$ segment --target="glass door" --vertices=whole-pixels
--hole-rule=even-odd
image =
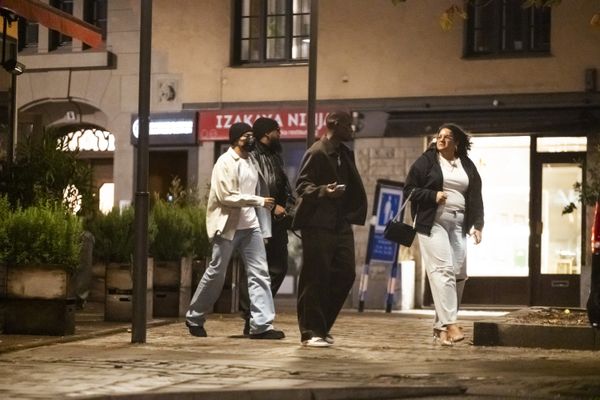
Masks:
[[[570,307],[579,305],[580,277],[582,257],[583,216],[580,205],[570,213],[563,214],[563,209],[571,202],[578,204],[578,194],[573,187],[574,183],[582,181],[582,169],[577,160],[580,155],[576,153],[565,153],[549,154],[537,153],[534,175],[538,178],[534,185],[534,197],[532,210],[531,261],[531,292],[533,305]]]

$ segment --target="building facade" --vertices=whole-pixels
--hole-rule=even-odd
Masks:
[[[483,245],[469,248],[469,280],[464,302],[482,305],[541,305],[580,306],[588,297],[590,268],[589,235],[590,210],[578,207],[573,214],[561,215],[562,208],[577,197],[572,184],[584,178],[580,164],[593,161],[600,134],[600,100],[596,75],[600,65],[600,31],[588,25],[599,4],[596,0],[574,0],[549,9],[522,9],[519,1],[475,1],[466,21],[458,20],[449,32],[439,28],[439,15],[457,1],[447,0],[410,1],[394,6],[390,0],[323,0],[318,3],[317,124],[333,109],[342,108],[353,112],[359,129],[354,147],[370,201],[374,201],[377,180],[403,181],[412,162],[420,155],[441,122],[458,122],[474,135],[472,155],[483,177],[486,220]],[[310,0],[153,0],[150,168],[150,190],[166,195],[171,180],[177,175],[185,185],[206,189],[214,161],[226,146],[227,127],[237,120],[251,121],[261,115],[276,117],[283,126],[284,148],[289,176],[293,179],[305,147],[306,107],[311,6]],[[31,23],[21,29],[19,60],[28,68],[18,79],[17,92],[18,140],[26,135],[40,135],[53,126],[64,130],[93,166],[102,207],[130,205],[135,192],[136,124],[138,89],[140,0],[53,0],[49,3],[105,29],[106,49],[90,50],[83,44]],[[417,248],[402,249],[401,259],[414,259],[414,300],[418,307],[431,302]],[[372,265],[369,306],[383,308],[389,265]],[[356,228],[357,276],[362,272],[370,229],[366,226]]]

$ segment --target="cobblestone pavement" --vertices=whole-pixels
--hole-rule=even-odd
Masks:
[[[463,386],[467,391],[461,398],[600,398],[600,353],[591,351],[551,350],[471,346],[469,342],[472,332],[472,317],[462,321],[468,339],[450,348],[435,346],[430,339],[431,323],[430,317],[369,312],[344,311],[340,316],[332,332],[336,342],[333,347],[324,349],[300,347],[295,314],[288,312],[278,315],[275,326],[286,331],[287,338],[281,341],[251,340],[241,337],[242,321],[236,315],[212,315],[206,325],[209,338],[190,337],[182,321],[149,328],[146,344],[130,344],[132,334],[125,332],[73,342],[54,344],[0,354],[0,399],[54,399],[146,394],[146,398],[205,398],[209,397],[178,396],[173,393],[239,390],[246,395],[256,389],[341,388],[355,387],[360,388],[406,386],[422,388]],[[280,398],[301,398],[285,395],[283,390]],[[262,397],[244,397],[238,394],[237,399]],[[428,398],[459,398],[448,396]]]

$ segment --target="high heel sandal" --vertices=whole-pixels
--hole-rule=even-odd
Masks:
[[[434,341],[434,344],[437,344],[441,346],[453,346],[453,341],[452,339],[445,330],[434,329],[434,333],[433,337]]]
[[[453,342],[459,342],[465,339],[465,337],[463,333],[461,328],[456,325],[452,325],[448,326],[448,338]],[[453,331],[458,331],[458,333],[454,335],[450,333],[451,329]]]

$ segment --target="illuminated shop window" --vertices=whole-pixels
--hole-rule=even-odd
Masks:
[[[469,276],[529,276],[529,242],[530,230],[529,226],[530,170],[530,137],[472,137],[472,148],[469,155],[476,165],[482,179],[482,194],[485,207],[485,227],[483,231],[484,240],[478,245],[474,245],[472,240],[468,239],[467,267]]]
[[[536,139],[537,152],[549,152],[553,153],[562,152],[586,152],[587,148],[587,137],[541,137]]]
[[[64,151],[110,152],[115,151],[115,138],[110,132],[99,129],[87,128],[89,129],[82,129],[71,132],[58,139],[57,147]],[[99,189],[98,194],[99,208],[101,212],[107,213],[112,209],[114,200],[114,183],[104,183]],[[75,213],[81,208],[81,197],[77,188],[73,186],[68,186],[64,192],[64,198],[66,203],[70,205],[70,209]]]
[[[115,137],[109,132],[96,129],[87,129],[83,130],[79,130],[69,133],[61,138],[59,140],[59,148],[66,151],[92,151],[96,152],[113,151],[115,150]]]
[[[81,208],[82,200],[82,196],[81,196],[77,187],[73,185],[69,185],[64,189],[63,194],[63,198],[69,209],[75,215]]]
[[[107,214],[112,210],[114,202],[114,183],[105,183],[100,187],[99,192],[99,209],[102,213]]]

